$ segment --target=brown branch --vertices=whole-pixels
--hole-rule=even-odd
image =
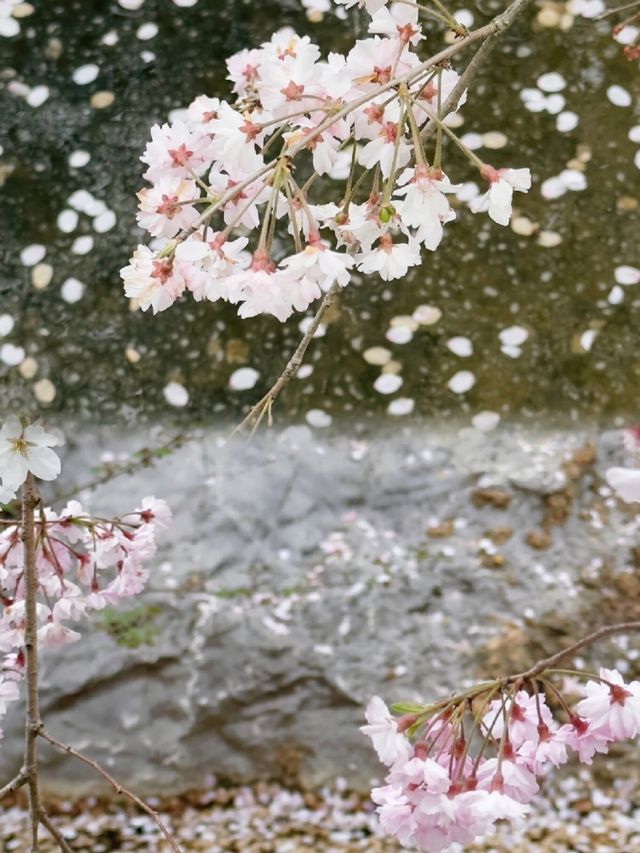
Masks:
[[[181,849],[166,827],[158,813],[143,800],[121,784],[96,762],[69,745],[65,744],[47,732],[41,725],[37,734],[53,746],[71,755],[92,768],[100,775],[113,787],[117,794],[125,796],[151,817],[164,836],[174,853],[182,853]]]
[[[583,648],[612,635],[635,632],[640,632],[640,621],[632,621],[603,627],[588,635],[576,643],[557,653],[540,661],[525,672],[509,677],[508,682],[531,680],[547,670],[554,668],[565,659],[575,654]]]
[[[120,476],[135,473],[139,470],[153,466],[157,460],[180,448],[188,442],[196,438],[195,434],[181,432],[152,449],[146,448],[136,451],[134,455],[139,456],[129,461],[115,463],[102,473],[93,479],[76,486],[68,492],[56,496],[56,501],[63,502],[77,496],[81,491],[92,490]]]
[[[632,2],[625,3],[617,7],[605,11],[596,16],[595,16],[594,20],[601,20],[614,14],[616,14],[638,6],[640,5],[640,0],[632,0]]]
[[[268,410],[283,388],[298,371],[310,342],[314,336],[326,311],[330,308],[341,286],[335,281],[323,298],[321,303],[308,328],[282,373],[267,393],[258,403],[253,406],[245,418],[234,428],[229,437],[230,438],[243,431],[248,425],[253,424],[254,428],[259,424],[261,419]]]
[[[53,823],[44,809],[41,809],[40,816],[40,821],[42,824],[48,831],[57,843],[63,853],[73,853],[72,849],[67,843],[63,836]]]
[[[9,794],[14,793],[25,785],[27,781],[27,775],[24,766],[15,777],[8,783],[3,786],[0,790],[0,801]]]
[[[29,791],[29,803],[32,844],[31,851],[35,853],[39,850],[38,831],[42,809],[40,802],[38,779],[37,734],[40,726],[38,682],[37,607],[38,578],[37,574],[34,512],[39,502],[39,497],[33,474],[29,471],[23,489],[22,539],[24,550],[25,592],[25,630],[24,637],[25,659],[26,703],[24,770]]]
[[[516,0],[505,12],[495,18],[491,23],[492,31],[485,40],[466,67],[453,89],[438,112],[438,119],[442,119],[458,108],[459,102],[463,94],[469,87],[481,67],[485,62],[495,46],[502,36],[529,4],[532,0]],[[437,122],[431,119],[425,126],[421,134],[423,141],[427,140],[437,131]]]

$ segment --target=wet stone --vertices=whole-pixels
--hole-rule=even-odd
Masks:
[[[508,493],[500,489],[494,488],[475,489],[471,496],[475,507],[490,506],[496,509],[507,509],[513,497]]]
[[[454,531],[453,520],[448,520],[439,524],[430,526],[426,530],[427,536],[434,539],[447,538],[453,535]]]
[[[525,540],[528,546],[537,550],[544,550],[550,547],[552,543],[551,535],[545,530],[534,530],[527,532]]]

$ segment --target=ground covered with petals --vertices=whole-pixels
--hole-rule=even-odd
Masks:
[[[365,851],[372,853],[399,853],[401,847],[381,836],[369,802],[347,792],[304,793],[264,783],[250,788],[214,788],[154,804],[165,813],[183,850],[213,853],[331,853]],[[466,853],[529,853],[536,850],[557,853],[640,853],[640,796],[636,780],[618,780],[613,784],[596,784],[587,772],[578,779],[572,777],[547,788],[546,795],[537,799],[534,813],[519,833],[505,828],[492,837],[465,847]],[[51,811],[74,851],[109,853],[113,851],[168,851],[150,817],[134,814],[119,803],[88,800],[75,805],[62,801],[51,804]],[[27,813],[23,807],[13,804],[0,812],[0,851],[23,851],[27,849]],[[55,845],[43,836],[42,853],[54,853]],[[462,848],[453,845],[450,853],[462,853]]]

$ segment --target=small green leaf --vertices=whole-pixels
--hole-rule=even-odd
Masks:
[[[172,448],[162,447],[154,450],[154,456],[159,459],[164,458],[172,454]]]
[[[420,714],[424,713],[426,709],[424,705],[420,705],[409,703],[396,703],[391,705],[390,709],[393,714]]]

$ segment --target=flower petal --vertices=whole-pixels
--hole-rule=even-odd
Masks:
[[[53,480],[60,474],[61,466],[60,459],[53,451],[46,447],[35,447],[30,450],[28,460],[29,468],[34,475],[40,479],[45,480]]]

